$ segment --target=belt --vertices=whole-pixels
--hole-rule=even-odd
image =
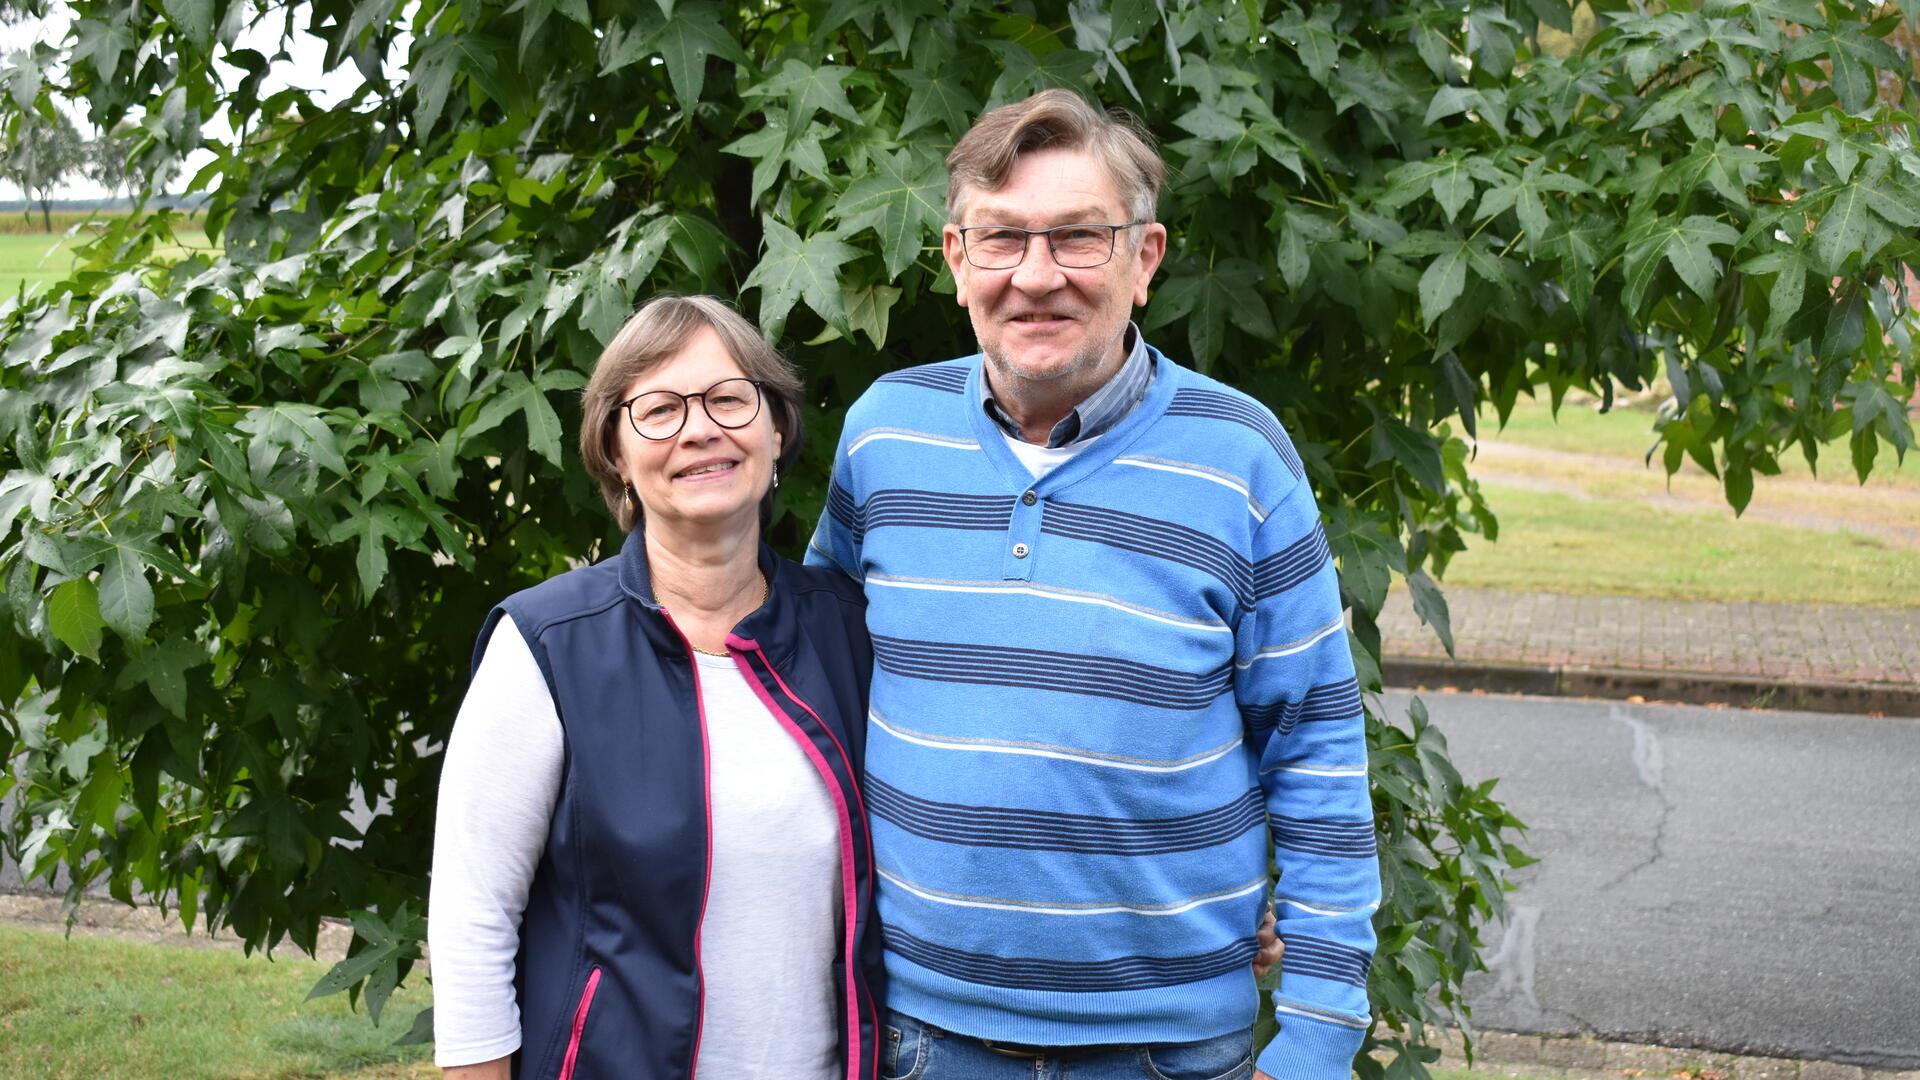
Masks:
[[[1110,1052],[1125,1047],[1112,1044],[1055,1046],[1033,1045],[975,1038],[973,1040],[989,1051],[1005,1056],[1023,1058],[1074,1057],[1084,1055]]]
[[[1003,1056],[1027,1058],[1039,1058],[1058,1053],[1062,1048],[1038,1046],[991,1040],[979,1039],[980,1045],[992,1052]]]

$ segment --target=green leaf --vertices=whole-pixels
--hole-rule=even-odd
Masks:
[[[858,124],[861,118],[847,98],[843,85],[853,69],[839,65],[812,65],[789,58],[771,78],[743,92],[743,97],[783,97],[788,103],[785,127],[789,141],[804,130],[816,113],[824,112]]]
[[[1844,287],[1829,314],[1820,345],[1820,356],[1830,360],[1851,360],[1865,340],[1867,305],[1862,288],[1856,284]]]
[[[355,563],[360,578],[362,602],[370,602],[377,592],[388,570],[388,557],[384,545],[385,535],[380,516],[369,508],[363,510],[354,530],[358,545]]]
[[[149,648],[132,651],[126,664],[116,680],[116,688],[123,689],[144,683],[157,701],[176,717],[186,719],[187,692],[186,671],[210,661],[206,649],[190,638],[168,637]]]
[[[47,615],[49,630],[74,653],[97,661],[105,624],[100,611],[98,591],[93,582],[86,578],[77,578],[59,585],[47,600]]]
[[[1382,611],[1394,572],[1403,572],[1406,564],[1405,551],[1390,519],[1378,511],[1361,512],[1342,504],[1333,508],[1327,515],[1326,531],[1330,548],[1338,560],[1342,587],[1354,603],[1371,617]]]
[[[1429,328],[1459,298],[1465,287],[1468,266],[1470,262],[1469,241],[1459,241],[1433,259],[1422,274],[1418,287],[1423,325]]]
[[[898,287],[875,284],[862,286],[844,285],[842,289],[848,327],[853,331],[866,333],[875,348],[884,348],[887,339],[890,311],[903,293]]]
[[[1152,329],[1186,315],[1191,360],[1202,372],[1208,371],[1224,346],[1229,318],[1246,333],[1269,339],[1276,333],[1266,302],[1256,287],[1262,279],[1259,267],[1246,258],[1221,259],[1193,272],[1174,277],[1157,292],[1147,314],[1146,328]]]
[[[1449,352],[1441,357],[1441,369],[1453,401],[1454,408],[1460,418],[1469,438],[1477,438],[1476,425],[1478,383],[1467,371],[1455,352]]]
[[[400,949],[397,943],[389,941],[383,944],[373,945],[336,963],[311,989],[306,999],[309,1001],[345,991],[384,967],[396,967]]]
[[[1711,301],[1718,276],[1718,268],[1710,249],[1713,244],[1735,245],[1741,237],[1731,226],[1705,215],[1692,215],[1680,222],[1655,219],[1628,237],[1625,265],[1627,282],[1622,294],[1630,311],[1636,312],[1663,259],[1667,261],[1687,285],[1703,300]]]
[[[1736,516],[1741,515],[1750,503],[1754,488],[1753,469],[1743,462],[1737,463],[1729,459],[1724,472],[1723,479],[1725,493],[1730,506],[1735,510]]]
[[[615,274],[604,271],[595,275],[586,291],[580,319],[582,327],[590,332],[602,347],[609,343],[632,311],[631,301]]]
[[[1796,251],[1791,260],[1791,264],[1781,269],[1769,293],[1769,312],[1765,332],[1770,336],[1777,334],[1798,311],[1803,300],[1808,273],[1803,261]]]
[[[124,544],[116,544],[110,553],[99,583],[99,611],[104,623],[130,642],[144,640],[154,617],[155,604],[153,591],[145,576],[145,564],[138,552]]]
[[[816,233],[804,239],[778,220],[769,216],[762,219],[767,251],[742,287],[761,289],[760,325],[770,338],[778,338],[795,303],[802,299],[829,324],[844,329],[846,321],[837,274],[838,268],[858,257],[858,252],[832,232]]]
[[[1867,242],[1870,209],[1860,182],[1856,181],[1841,188],[1820,218],[1815,233],[1814,252],[1820,268],[1830,275],[1839,276],[1849,256],[1861,250]]]
[[[1175,119],[1175,125],[1202,139],[1218,142],[1225,142],[1242,136],[1246,130],[1246,125],[1228,117],[1215,108],[1201,103]]]
[[[850,232],[870,228],[880,238],[889,276],[897,279],[923,253],[929,232],[936,236],[945,220],[946,174],[939,161],[918,158],[907,149],[893,153],[878,151],[872,157],[873,171],[853,183],[830,211]]]
[[[1455,648],[1450,626],[1450,614],[1447,603],[1439,586],[1424,570],[1415,570],[1407,576],[1407,580],[1413,608],[1422,622],[1432,628],[1450,657],[1455,656]]]
[[[162,7],[168,19],[190,43],[203,52],[210,48],[213,38],[213,0],[163,0]]]
[[[476,88],[492,85],[496,89],[489,95],[497,100],[505,94],[498,89],[498,66],[494,41],[481,35],[466,33],[437,33],[416,38],[416,51],[409,67],[408,86],[416,92],[413,118],[417,132],[432,132],[440,119],[457,78],[464,75],[466,83]]]
[[[1435,495],[1444,495],[1447,490],[1444,461],[1437,443],[1431,436],[1415,430],[1397,418],[1381,414],[1376,417],[1372,432],[1372,452],[1369,464],[1379,464],[1389,460],[1397,462],[1423,487]]]
[[[903,69],[896,73],[911,88],[897,137],[902,139],[928,125],[939,124],[944,134],[956,137],[966,131],[981,110],[980,102],[967,88],[965,82],[957,76],[945,75],[937,78],[912,69]]]
[[[1713,244],[1733,245],[1739,240],[1739,232],[1729,225],[1704,215],[1688,216],[1678,227],[1673,227],[1667,240],[1665,252],[1670,263],[1685,283],[1704,300],[1711,300],[1719,274],[1718,266],[1709,248]]]
[[[1474,184],[1464,163],[1457,159],[1450,159],[1438,165],[1433,174],[1431,189],[1435,200],[1440,204],[1447,221],[1451,222],[1472,197],[1474,190]]]
[[[754,63],[726,29],[727,12],[720,5],[709,0],[680,4],[651,37],[650,43],[663,58],[676,96],[683,108],[692,109],[700,100],[704,88],[707,57],[718,56],[743,67],[751,67]]]
[[[1284,18],[1270,24],[1269,28],[1294,47],[1302,64],[1315,82],[1325,86],[1339,58],[1340,39],[1333,29],[1334,11],[1323,7],[1316,10],[1310,19],[1298,11],[1292,11]]]
[[[432,1006],[428,1006],[418,1011],[408,1032],[395,1041],[394,1046],[431,1045],[434,1037],[434,1010]]]
[[[561,422],[546,398],[545,392],[519,372],[514,370],[502,380],[501,389],[482,406],[474,420],[461,429],[462,442],[490,430],[516,412],[525,416],[530,448],[557,467],[563,467],[560,445]],[[364,555],[361,567],[363,583],[368,579],[370,568],[384,569],[384,556]]]

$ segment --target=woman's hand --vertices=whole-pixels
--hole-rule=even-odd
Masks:
[[[1284,946],[1276,932],[1276,917],[1270,908],[1257,932],[1259,948],[1253,963],[1253,971],[1257,979],[1265,976],[1268,971],[1282,960]]]
[[[447,1068],[443,1070],[444,1080],[511,1080],[510,1057],[502,1057],[488,1062]]]

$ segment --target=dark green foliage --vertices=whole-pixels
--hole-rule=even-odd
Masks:
[[[8,62],[0,118],[11,134],[64,94],[106,130],[131,121],[139,175],[166,175],[222,108],[238,133],[195,178],[224,254],[167,261],[172,213],[137,215],[100,234],[63,285],[0,308],[0,741],[20,803],[7,842],[29,873],[156,894],[260,944],[312,945],[319,918],[356,914],[357,950],[334,981],[380,1002],[417,956],[437,770],[482,614],[503,595],[607,550],[612,526],[568,452],[583,375],[637,297],[670,288],[734,295],[792,348],[810,378],[812,446],[781,494],[775,541],[797,552],[823,500],[830,446],[847,404],[880,372],[973,350],[938,254],[945,149],[981,109],[1055,84],[1137,110],[1161,138],[1177,178],[1160,206],[1173,246],[1143,324],[1165,350],[1266,400],[1300,442],[1339,558],[1363,680],[1378,684],[1378,611],[1397,576],[1444,640],[1446,559],[1496,526],[1466,468],[1478,404],[1505,415],[1518,394],[1670,381],[1665,467],[1690,457],[1720,475],[1736,508],[1783,454],[1845,439],[1863,476],[1882,442],[1906,451],[1915,374],[1902,278],[1920,257],[1920,184],[1911,60],[1887,44],[1900,11],[1807,0],[1636,7],[1613,0],[1574,12],[1559,0],[1495,3],[1086,2],[425,0],[401,27],[394,0],[321,0],[296,10],[219,0],[79,0],[71,38]],[[1386,1074],[1424,1075],[1425,1024],[1461,1020],[1460,980],[1480,964],[1476,923],[1498,912],[1515,823],[1482,784],[1463,781],[1418,705],[1404,722],[1372,717],[1373,778],[1387,891],[1372,985]],[[366,85],[330,109],[262,80],[273,58],[232,44],[252,21],[318,36]],[[406,31],[405,78],[381,64]],[[378,810],[363,831],[342,815],[359,802]],[[223,91],[213,58],[248,76]]]

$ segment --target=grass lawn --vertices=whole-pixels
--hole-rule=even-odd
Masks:
[[[305,995],[327,966],[295,955],[271,961],[225,949],[160,945],[78,935],[66,940],[56,931],[0,925],[0,1075],[14,1080],[114,1077],[118,1080],[213,1078],[353,1078],[357,1080],[422,1080],[437,1076],[421,1047],[397,1049],[390,1044],[409,1029],[415,1013],[429,1001],[428,990],[417,986],[394,996],[376,1029],[363,1013],[349,1012],[344,994],[304,1004]]]
[[[0,297],[11,297],[23,284],[30,290],[63,278],[72,263],[72,247],[81,240],[58,233],[0,233]],[[192,232],[181,237],[186,243],[175,249],[162,251],[163,255],[184,255],[190,250],[204,250],[208,246],[203,234]]]
[[[1498,542],[1473,544],[1449,565],[1444,582],[1449,585],[1531,591],[1733,601],[1814,602],[1891,606],[1920,606],[1920,550],[1848,532],[1826,532],[1731,518],[1722,514],[1665,510],[1628,499],[1585,498],[1488,482],[1483,487],[1502,525]]]

